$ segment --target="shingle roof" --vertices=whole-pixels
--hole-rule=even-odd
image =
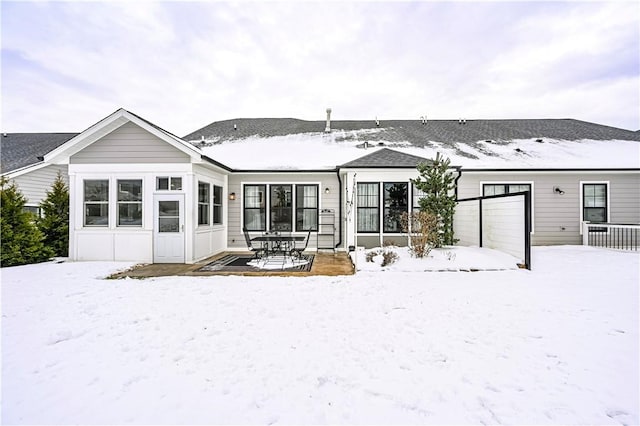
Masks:
[[[77,135],[77,133],[8,133],[0,136],[1,143],[0,146],[0,172],[5,173],[31,165],[39,163],[41,157]]]
[[[341,168],[416,168],[417,165],[421,163],[430,162],[431,160],[421,157],[392,150],[387,148],[384,148],[339,166]]]
[[[505,119],[503,120],[466,120],[466,124],[459,124],[459,120],[431,120],[423,124],[418,120],[381,120],[378,127],[374,121],[354,121],[332,120],[331,125],[332,133],[337,141],[356,141],[361,139],[371,141],[408,142],[416,146],[430,146],[429,141],[445,143],[472,143],[480,141],[508,141],[516,139],[545,138],[563,140],[625,140],[640,141],[640,133],[628,130],[572,119]],[[215,142],[242,139],[253,136],[264,137],[293,135],[303,133],[321,133],[325,130],[326,121],[307,121],[289,118],[258,118],[254,119],[238,119],[215,122],[187,135],[182,139],[194,142],[203,139]]]

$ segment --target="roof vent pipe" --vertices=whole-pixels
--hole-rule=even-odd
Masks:
[[[377,118],[376,116],[375,122],[377,127],[381,126],[380,125],[380,123],[378,119]]]
[[[325,132],[330,132],[331,130],[331,112],[332,112],[331,108],[327,108],[326,111],[327,116],[326,119],[326,123]]]

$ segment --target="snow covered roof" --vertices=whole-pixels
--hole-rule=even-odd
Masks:
[[[498,120],[466,120],[466,124],[453,120],[419,121],[397,120],[377,123],[360,121],[331,121],[331,132],[323,132],[326,122],[267,118],[230,120],[213,123],[183,138],[200,147],[206,155],[234,169],[247,170],[303,170],[334,169],[339,165],[349,164],[373,150],[389,148],[406,154],[433,160],[438,152],[451,159],[451,163],[466,168],[512,168],[523,169],[546,168],[640,168],[640,133],[572,119]]]

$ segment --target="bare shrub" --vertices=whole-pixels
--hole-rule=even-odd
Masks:
[[[407,233],[409,237],[409,250],[412,255],[418,258],[422,258],[428,255],[433,248],[437,246],[438,242],[438,220],[436,215],[425,211],[419,211],[415,212],[403,213],[401,217],[401,224],[403,232]]]
[[[367,262],[372,262],[373,264],[373,258],[379,254],[377,251],[371,251],[367,253],[366,252],[365,258]]]
[[[399,257],[396,252],[390,250],[386,250],[382,252],[383,260],[380,267],[384,267],[390,265],[394,263],[398,260]]]

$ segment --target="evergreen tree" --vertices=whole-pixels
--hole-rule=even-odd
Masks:
[[[53,250],[55,256],[68,256],[69,226],[69,194],[68,189],[61,175],[59,173],[46,197],[40,204],[43,215],[37,222],[38,227],[45,237],[44,243]]]
[[[5,178],[0,177],[0,223],[1,241],[0,266],[11,266],[46,261],[53,255],[53,251],[43,243],[44,237],[35,224],[33,214],[24,210],[26,199],[13,182],[9,183]]]
[[[416,187],[425,193],[424,197],[419,200],[420,209],[436,216],[438,223],[438,237],[436,240],[436,247],[455,244],[458,240],[454,239],[453,224],[453,218],[456,204],[455,193],[455,186],[454,177],[449,171],[450,160],[437,153],[436,159],[430,163],[421,163],[416,167],[421,177],[412,180]]]

